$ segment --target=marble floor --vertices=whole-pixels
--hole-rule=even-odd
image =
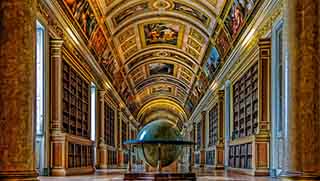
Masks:
[[[97,172],[93,175],[74,176],[62,177],[40,177],[40,181],[94,181],[119,181],[123,180],[123,174],[126,170],[112,170],[108,169],[110,170],[97,170]],[[281,180],[277,179],[269,177],[255,177],[243,175],[232,173],[228,173],[224,171],[214,171],[210,172],[196,172],[197,174],[197,180],[200,181],[279,181]]]

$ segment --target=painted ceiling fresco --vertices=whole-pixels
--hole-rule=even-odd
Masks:
[[[87,44],[105,73],[112,82],[114,87],[133,114],[137,115],[142,108],[151,101],[159,99],[170,99],[182,107],[187,115],[191,115],[193,111],[223,65],[229,53],[257,7],[262,0],[141,0],[59,0],[61,5],[70,19],[74,20],[74,25],[81,33]]]

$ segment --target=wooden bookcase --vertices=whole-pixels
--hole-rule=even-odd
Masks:
[[[250,136],[256,134],[258,130],[258,108],[259,104],[258,99],[258,63],[255,63],[233,86],[233,130],[232,139],[236,139],[242,137]]]
[[[115,150],[108,150],[107,153],[107,159],[108,157],[107,161],[109,166],[116,166],[117,164],[117,151]]]
[[[270,110],[269,106],[270,92],[270,75],[271,53],[271,42],[268,40],[260,40],[258,50],[259,52],[258,59],[256,55],[251,62],[245,67],[242,75],[238,76],[232,85],[232,98],[233,102],[232,107],[232,130],[231,139],[229,147],[229,169],[243,172],[244,173],[252,175],[269,175],[269,162],[270,128]]]
[[[90,111],[89,102],[89,94],[90,88],[88,83],[79,75],[76,72],[66,61],[63,61],[63,108],[62,106],[63,112],[63,119],[62,128],[64,132],[74,135],[79,136],[86,138],[90,138],[90,122],[89,115]]]
[[[73,56],[69,54],[68,50],[63,49],[60,64],[59,66],[51,66],[51,72],[52,80],[56,86],[51,87],[52,101],[52,114],[50,138],[50,167],[51,175],[58,176],[81,174],[89,174],[94,172],[93,157],[93,141],[90,140],[91,133],[90,112],[90,86],[89,81],[84,77],[89,77],[84,69]]]
[[[211,151],[206,151],[206,165],[214,165],[215,161],[215,150],[209,150]]]
[[[68,145],[68,168],[72,168],[89,167],[93,167],[93,146],[91,145],[83,145],[69,142]]]
[[[201,128],[201,123],[199,122],[200,123],[196,123],[196,150],[199,151],[201,146],[201,137],[202,133]]]
[[[128,137],[128,127],[126,122],[124,121],[122,121],[121,130],[122,145],[127,139]]]
[[[104,105],[104,111],[105,117],[104,115],[105,121],[105,130],[104,128],[105,143],[110,146],[114,147],[115,145],[115,112],[113,108],[109,106],[107,102],[105,102]]]
[[[219,90],[216,94],[216,95],[212,103],[213,103],[211,108],[208,112],[208,121],[209,125],[208,130],[208,146],[206,149],[206,161],[207,159],[210,164],[206,164],[207,166],[212,167],[212,166],[217,169],[221,169],[224,168],[224,92],[223,90]]]
[[[252,169],[252,143],[246,143],[248,144],[244,144],[238,145],[230,146],[229,151],[229,166],[235,168],[241,168],[248,169]]]
[[[210,147],[216,144],[218,140],[218,104],[215,104],[211,110],[209,112],[209,140],[208,146]]]

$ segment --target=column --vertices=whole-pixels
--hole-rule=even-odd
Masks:
[[[192,145],[191,145],[189,149],[189,162],[190,160],[189,167],[189,171],[192,172],[192,168],[194,167],[195,160],[194,155],[195,157],[194,152],[195,149],[193,148],[196,146]],[[193,123],[190,129],[191,129],[190,132],[190,141],[191,141],[195,143],[195,135],[194,135],[195,133],[194,128],[195,130],[194,126],[194,123]]]
[[[105,105],[104,107],[105,103],[105,97],[106,91],[102,90],[98,92],[99,96],[99,117],[100,127],[99,131],[100,133],[99,140],[99,144],[100,144],[104,145],[105,143],[105,134],[104,136],[105,130]]]
[[[35,107],[35,92],[36,81],[35,77],[36,69],[35,53],[36,29],[36,0],[22,0],[18,1],[6,0],[0,0],[0,20],[1,24],[0,39],[0,114],[0,180],[36,180],[37,174],[35,168],[35,147],[34,149],[35,133],[34,117]]]
[[[225,116],[225,142],[224,151],[225,149],[224,156],[224,165],[226,169],[228,166],[229,155],[229,151],[230,133],[230,123],[231,111],[230,107],[231,101],[230,89],[230,86],[231,84],[229,80],[225,82],[225,113],[224,118]]]
[[[218,142],[216,145],[216,150],[215,152],[216,156],[215,163],[215,167],[216,169],[220,169],[224,168],[224,140],[224,131],[225,127],[224,120],[225,122],[224,115],[224,97],[225,95],[224,90],[219,90],[217,94],[218,94],[218,115],[219,113],[218,120]]]
[[[199,167],[204,167],[205,165],[206,146],[206,125],[207,111],[203,111],[201,114],[202,117],[200,121],[201,129],[200,127],[201,131],[201,138],[200,155],[200,163]]]
[[[51,39],[50,42],[50,50],[51,78],[51,109],[52,113],[51,128],[52,135],[58,134],[62,132],[62,95],[63,97],[62,92],[63,87],[62,82],[62,52],[63,40],[61,39]]]
[[[61,138],[63,130],[62,119],[62,113],[63,109],[62,105],[63,93],[62,74],[63,70],[62,65],[62,53],[63,39],[50,39],[49,46],[50,44],[50,58],[51,72],[50,76],[51,82],[51,94],[50,98],[51,112],[51,119],[50,128],[51,134],[50,143],[51,147],[50,152],[50,157],[55,159],[50,159],[50,164],[51,174],[53,175],[59,172],[64,172],[63,168],[67,168],[66,162],[64,162],[65,158],[64,156],[67,150],[64,145],[65,144],[65,140]]]
[[[287,54],[286,66],[287,70],[286,75],[287,80],[286,91],[286,101],[285,103],[287,108],[285,118],[284,134],[285,148],[285,157],[283,160],[283,170],[282,175],[290,178],[299,179],[320,179],[320,156],[319,152],[320,148],[319,140],[320,126],[320,103],[319,99],[320,95],[320,46],[320,24],[319,20],[320,12],[319,13],[320,2],[312,0],[285,0],[285,29],[287,33],[285,36],[285,43]]]
[[[124,162],[123,153],[123,149],[122,140],[123,142],[122,134],[122,130],[123,116],[123,112],[119,112],[119,118],[117,119],[118,123],[117,126],[118,124],[117,134],[116,133],[118,140],[117,155],[118,155],[117,164],[118,167],[123,167],[123,160]]]
[[[105,97],[106,91],[102,90],[101,90],[99,91],[98,92],[99,98],[99,102],[98,111],[99,109],[98,117],[100,129],[98,130],[99,140],[98,138],[97,161],[97,168],[107,168],[107,147],[105,141],[105,118],[105,109],[104,105],[105,103]]]

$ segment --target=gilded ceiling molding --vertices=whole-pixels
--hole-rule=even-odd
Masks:
[[[136,84],[135,90],[138,92],[142,89],[152,85],[159,84],[157,83],[168,84],[173,85],[182,89],[186,91],[188,91],[190,89],[190,85],[188,85],[183,82],[175,77],[166,75],[162,75],[160,76],[156,76],[148,78],[144,80],[137,85]]]
[[[184,119],[185,120],[187,120],[187,117],[184,111],[183,107],[174,101],[172,100],[160,98],[160,99],[153,100],[149,102],[142,106],[142,107],[137,115],[137,120],[142,121],[141,118],[144,114],[148,112],[148,110],[152,110],[156,109],[167,108],[175,111],[176,112],[180,113]]]
[[[125,65],[129,66],[130,67],[134,67],[127,64],[132,64],[132,62],[139,61],[139,62],[143,60],[138,59],[141,57],[145,58],[145,56],[150,57],[156,56],[157,57],[168,57],[172,55],[177,59],[183,64],[192,64],[199,65],[198,61],[196,60],[185,52],[180,49],[174,47],[159,46],[155,47],[149,47],[141,50],[135,54],[129,59],[126,61]]]

